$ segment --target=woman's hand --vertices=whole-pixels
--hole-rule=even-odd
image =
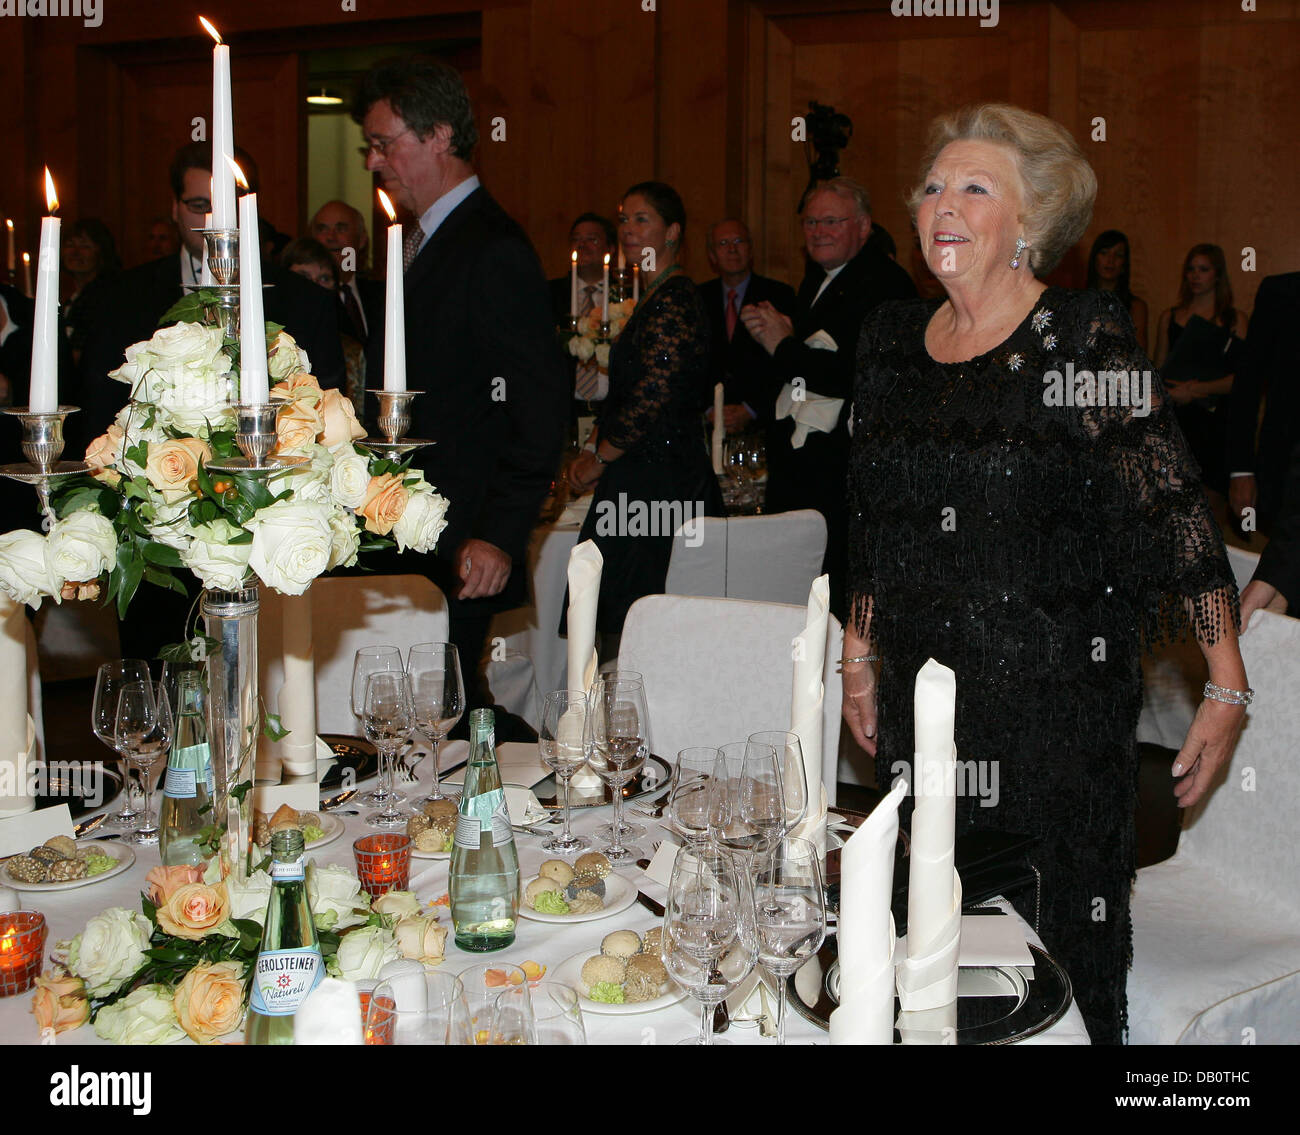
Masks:
[[[603,474],[605,466],[597,460],[594,451],[584,449],[567,468],[567,480],[574,493],[580,496],[591,490]]]
[[[1180,778],[1173,788],[1179,807],[1186,808],[1198,802],[1204,796],[1220,768],[1229,761],[1244,722],[1245,707],[1206,698],[1200,704],[1182,747],[1172,768],[1172,775]]]
[[[855,740],[868,754],[875,756],[877,747],[877,719],[876,678],[872,663],[845,664],[842,673],[842,713]]]

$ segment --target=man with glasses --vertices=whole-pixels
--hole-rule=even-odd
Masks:
[[[827,519],[828,539],[823,569],[831,575],[831,609],[843,620],[847,529],[846,484],[849,443],[848,419],[853,390],[858,335],[866,315],[883,301],[916,297],[916,289],[905,270],[867,242],[872,228],[867,189],[852,179],[839,177],[820,184],[806,200],[802,221],[808,265],[792,320],[767,302],[747,307],[740,314],[751,335],[771,354],[784,384],[778,394],[767,444],[768,483],[766,501],[768,512],[815,508]]]
[[[546,279],[528,237],[479,183],[470,160],[478,137],[469,97],[459,73],[434,59],[410,58],[380,62],[362,78],[352,112],[369,144],[366,164],[406,216],[404,229],[407,386],[426,393],[412,401],[410,434],[436,443],[414,453],[414,463],[449,501],[448,522],[435,555],[393,559],[396,570],[424,570],[449,598],[450,637],[459,650],[469,708],[492,704],[478,674],[491,615],[526,598],[526,548],[543,499],[557,473],[569,419],[570,390],[559,354]],[[367,373],[383,375],[383,336],[370,337]]]
[[[357,269],[362,267],[369,242],[364,218],[361,212],[346,202],[332,199],[321,206],[310,220],[310,234],[330,251],[338,267],[341,329],[362,344],[367,343],[372,329],[383,329],[384,283],[364,277]],[[352,249],[351,268],[344,268],[344,252]]]
[[[748,227],[740,220],[729,218],[711,224],[706,235],[707,260],[719,276],[700,284],[700,294],[710,318],[712,383],[724,383],[724,424],[729,435],[771,420],[781,383],[773,357],[756,342],[739,316],[744,305],[766,303],[790,318],[796,311],[796,296],[789,284],[753,273],[753,241]]]

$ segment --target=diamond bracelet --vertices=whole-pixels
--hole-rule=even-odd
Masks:
[[[1206,681],[1203,691],[1203,697],[1209,699],[1232,705],[1247,706],[1253,701],[1254,690],[1249,687],[1243,691],[1236,690],[1219,686],[1210,681]]]

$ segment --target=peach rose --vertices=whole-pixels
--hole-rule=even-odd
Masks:
[[[121,426],[112,423],[105,433],[90,443],[85,454],[85,461],[90,467],[92,477],[114,486],[121,480],[121,474],[109,467],[120,459],[125,435]]]
[[[173,503],[191,495],[189,484],[196,477],[198,465],[211,459],[211,450],[204,441],[190,437],[149,444],[145,473],[148,480],[161,494],[166,502]]]
[[[173,1003],[177,1019],[187,1035],[201,1044],[212,1043],[216,1038],[237,1031],[244,1014],[244,984],[242,979],[243,965],[238,960],[198,965],[189,971],[175,989]]]
[[[49,1028],[56,1034],[78,1028],[88,1020],[90,1008],[83,980],[59,970],[54,970],[37,978],[31,1010],[35,1017],[38,1028],[42,1033]]]
[[[93,601],[99,598],[101,589],[98,579],[80,582],[66,581],[62,584],[60,591],[60,599],[75,601]]]
[[[325,425],[319,409],[310,400],[292,400],[278,411],[276,422],[277,442],[275,451],[281,455],[314,443]]]
[[[202,882],[204,871],[203,866],[193,865],[154,866],[146,875],[147,893],[149,899],[157,906],[163,905],[178,888],[186,884]]]
[[[318,380],[308,372],[297,372],[285,380],[278,383],[270,389],[271,399],[277,399],[299,401],[304,400],[314,404],[320,401],[322,392]]]
[[[156,911],[157,924],[166,934],[196,941],[211,933],[228,918],[230,906],[228,894],[224,882],[212,887],[202,883],[190,883],[179,886]]]
[[[365,519],[366,530],[379,535],[388,535],[405,510],[408,493],[400,477],[390,473],[371,478],[363,503],[358,511]]]
[[[323,433],[320,439],[321,444],[331,449],[340,444],[364,437],[366,432],[357,419],[352,403],[337,390],[331,389],[322,392],[320,408],[324,424]]]

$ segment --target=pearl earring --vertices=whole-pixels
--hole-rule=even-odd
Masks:
[[[1010,267],[1014,270],[1019,268],[1021,255],[1028,246],[1027,242],[1022,237],[1018,237],[1016,243],[1016,251],[1013,258],[1010,262]]]

